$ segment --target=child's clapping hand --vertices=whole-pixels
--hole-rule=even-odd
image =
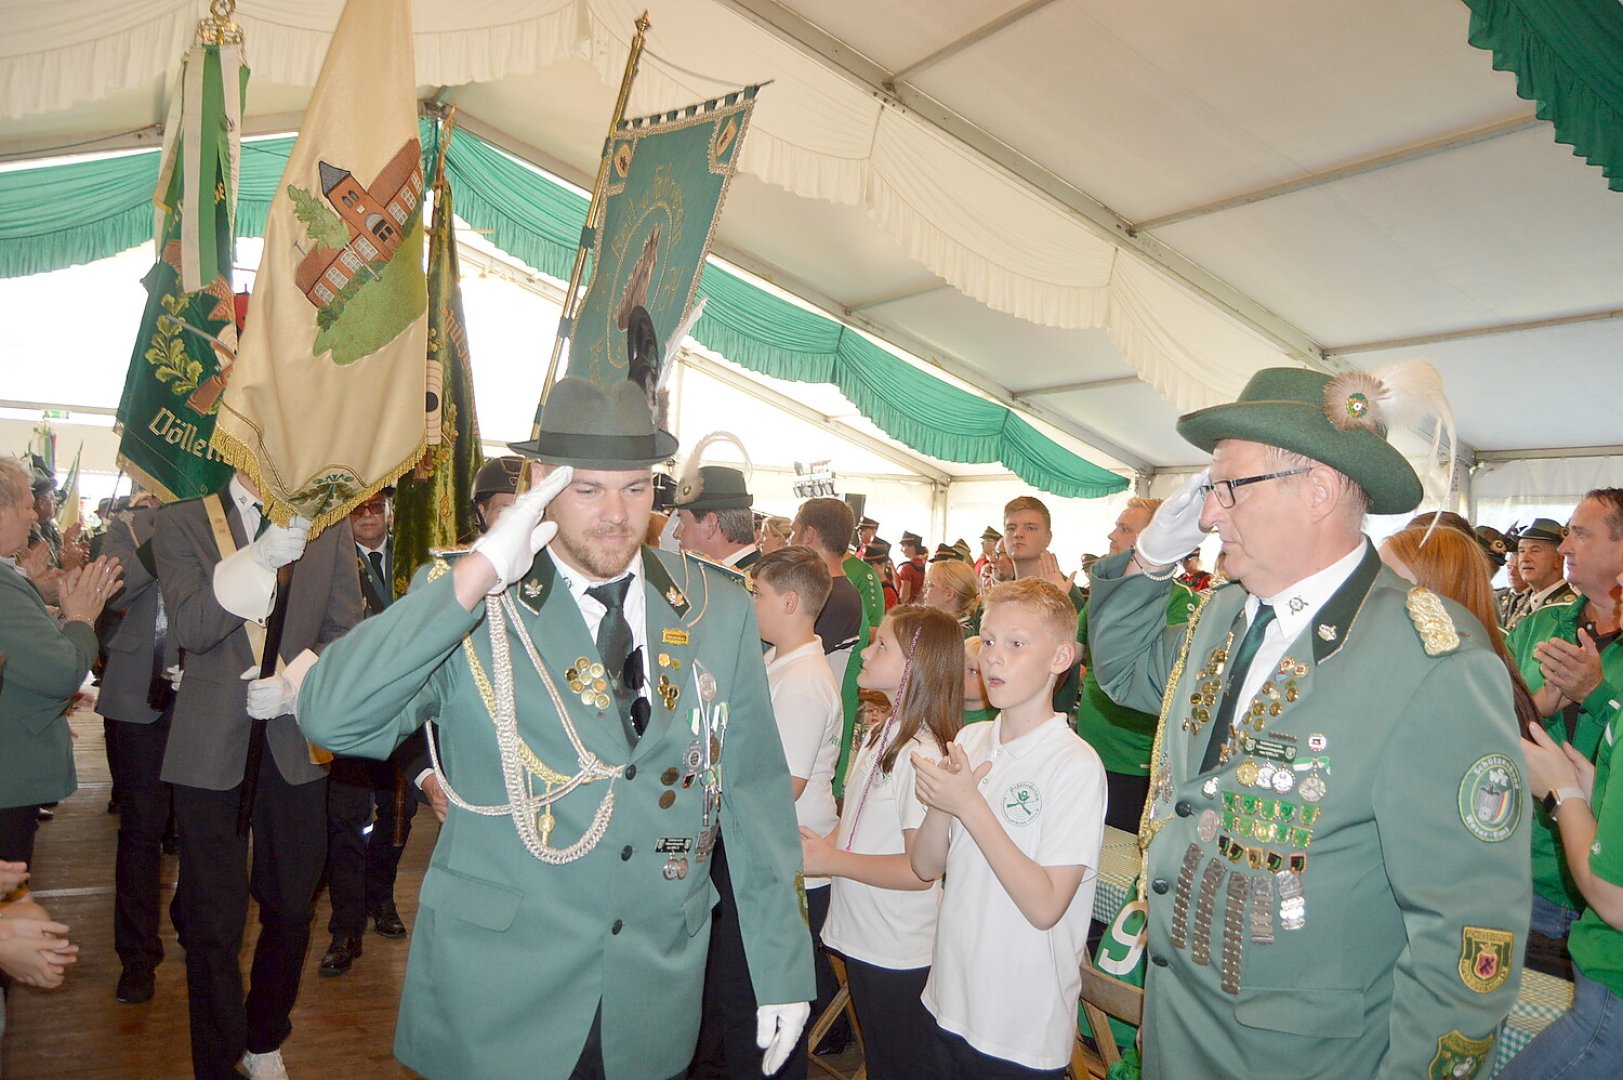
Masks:
[[[825,836],[806,826],[799,827],[803,857],[803,872],[810,876],[827,876],[832,873],[837,849],[835,840],[838,829],[838,824]]]
[[[972,770],[966,753],[956,741],[948,745],[947,757],[937,762],[932,762],[915,752],[910,756],[916,771],[916,796],[926,807],[961,818],[978,804],[985,805],[977,786],[993,768],[990,759]]]

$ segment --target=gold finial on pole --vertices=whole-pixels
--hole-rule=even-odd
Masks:
[[[455,128],[456,106],[452,105],[447,112],[440,124],[439,133],[439,145],[437,157],[435,176],[435,186],[445,182],[445,163],[448,150]]]
[[[244,39],[242,29],[232,18],[235,10],[235,0],[210,0],[208,16],[199,20],[196,33],[197,43],[204,45],[241,45]]]
[[[582,300],[579,291],[587,254],[584,239],[599,227],[604,210],[604,192],[607,184],[613,140],[623,116],[651,22],[646,9],[635,22],[636,33],[631,42],[628,58],[595,180],[582,236],[583,243],[579,246],[564,300],[559,333],[556,337],[541,395],[543,405],[555,379],[565,337],[563,331],[567,326],[571,331]],[[539,437],[539,411],[532,432],[531,439]]]

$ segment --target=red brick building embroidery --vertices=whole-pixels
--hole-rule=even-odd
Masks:
[[[421,170],[419,142],[413,138],[385,165],[369,188],[363,188],[349,171],[323,161],[318,164],[322,193],[331,203],[351,233],[351,241],[342,248],[317,246],[301,260],[295,276],[297,286],[317,308],[325,307],[364,267],[385,264],[399,247],[408,221],[422,199],[424,183]]]

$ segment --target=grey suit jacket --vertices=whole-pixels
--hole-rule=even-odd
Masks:
[[[153,549],[172,640],[186,651],[185,673],[177,695],[162,773],[164,781],[215,790],[227,790],[242,782],[251,726],[246,710],[246,683],[240,676],[254,661],[242,619],[221,607],[213,591],[213,572],[221,558],[203,501],[194,500],[165,506],[158,512]],[[294,569],[290,585],[290,601],[280,652],[286,661],[308,648],[318,652],[360,621],[361,601],[351,532],[347,518],[312,539]],[[282,777],[293,785],[322,779],[326,769],[310,762],[307,744],[293,715],[282,715],[268,722],[267,742]],[[239,548],[250,542],[236,508],[226,496],[227,515]]]
[[[153,537],[157,510],[143,507],[133,512],[133,521],[115,519],[109,526],[101,549],[103,555],[117,558],[123,569],[123,589],[107,606],[125,614],[105,643],[107,658],[98,701],[98,712],[106,718],[145,725],[161,715],[147,704],[153,670],[154,639],[160,592],[156,579],[137,553],[139,548]],[[167,640],[165,667],[176,663],[178,651],[172,637]]]

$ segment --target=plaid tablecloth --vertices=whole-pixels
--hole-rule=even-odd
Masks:
[[[1530,970],[1524,970],[1519,996],[1501,1029],[1496,1043],[1493,1076],[1552,1021],[1572,1007],[1573,983]],[[1139,858],[1135,835],[1117,829],[1105,827],[1094,904],[1094,917],[1108,926],[1129,898],[1131,887],[1139,869]]]

